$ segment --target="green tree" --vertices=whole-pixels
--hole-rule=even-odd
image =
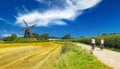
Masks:
[[[41,37],[42,40],[46,40],[49,39],[49,35],[46,33],[44,34],[42,34]]]
[[[11,35],[11,41],[15,40],[17,37],[17,35],[15,33]]]
[[[71,35],[69,34],[67,34],[63,36],[62,39],[71,39]]]
[[[40,37],[38,33],[32,33],[33,37],[37,39],[38,40],[40,40]]]
[[[80,38],[84,38],[84,36],[80,36]]]
[[[8,37],[5,37],[1,40],[6,41],[11,41],[11,36],[6,36]]]
[[[104,35],[108,35],[105,33],[101,34]]]

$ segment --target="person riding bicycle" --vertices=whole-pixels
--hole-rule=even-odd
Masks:
[[[100,49],[103,50],[104,46],[104,39],[102,37],[100,44]]]
[[[95,46],[95,39],[93,39],[95,38],[91,39],[92,46],[92,50],[94,50]]]

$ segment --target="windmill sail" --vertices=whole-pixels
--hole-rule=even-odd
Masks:
[[[36,26],[36,24],[35,24],[31,26],[30,25],[30,29]]]
[[[32,36],[31,32],[30,31],[32,28],[36,26],[36,24],[32,25],[33,26],[28,26],[27,22],[24,20],[23,19],[24,24],[25,22],[26,28],[25,28],[20,31],[24,31],[25,32],[24,37],[27,38],[31,38]]]
[[[24,20],[22,21],[25,23],[26,27],[29,27],[26,21]]]

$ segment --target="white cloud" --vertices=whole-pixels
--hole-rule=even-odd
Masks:
[[[8,24],[10,23],[5,19],[3,18],[0,18],[0,21],[4,22]]]
[[[3,18],[0,18],[0,21],[3,21],[0,23],[5,23],[11,25],[13,25],[11,22]]]
[[[0,18],[0,22],[2,19],[3,18]]]
[[[19,32],[17,33],[13,31],[1,30],[0,35],[1,33],[0,37],[5,37],[10,36],[14,33],[19,37],[20,37],[24,36],[20,33]]]
[[[5,19],[1,18],[0,17],[0,21],[7,21]]]
[[[46,1],[44,0],[35,0],[41,3],[44,3]]]
[[[19,37],[23,37],[24,36],[20,34],[16,34],[18,38]]]
[[[24,23],[22,22],[24,18],[28,23],[30,25],[37,24],[37,26],[42,26],[57,25],[64,25],[68,24],[66,23],[61,19],[69,20],[73,21],[77,16],[81,15],[84,11],[84,10],[94,7],[99,3],[102,1],[100,0],[65,0],[65,3],[62,4],[65,4],[65,8],[61,9],[59,7],[54,9],[49,9],[44,12],[40,12],[37,10],[33,10],[33,11],[28,13],[22,14],[19,13],[16,17],[16,21],[17,25],[18,23],[22,25],[23,27]],[[47,1],[41,0],[36,0],[41,3],[45,2]]]
[[[50,6],[52,2],[50,1],[52,0],[36,0],[37,2],[46,4],[46,5]]]
[[[2,35],[4,37],[11,36],[11,34],[5,33]]]
[[[14,33],[6,33],[8,32],[4,33],[0,36],[5,37],[10,36]],[[15,34],[18,36],[16,37],[22,37],[24,35],[19,34]]]

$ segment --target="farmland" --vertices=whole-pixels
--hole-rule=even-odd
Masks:
[[[80,48],[69,42],[62,43],[58,42],[39,42],[35,43],[21,43],[5,44],[0,44],[0,69],[88,69],[86,68],[92,69],[96,69],[99,65],[99,69],[111,69],[111,68],[105,65],[96,58],[96,57],[84,50],[83,50]],[[96,64],[96,66],[93,65]]]
[[[0,69],[22,69],[22,68],[29,69],[35,67],[39,68],[40,66],[44,60],[51,56],[51,54],[52,54],[59,49],[60,49],[61,44],[47,43],[24,43],[22,44],[0,44],[1,49],[0,50]]]

